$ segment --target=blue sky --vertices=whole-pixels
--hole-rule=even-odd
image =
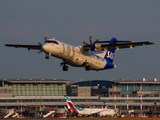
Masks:
[[[160,43],[159,37],[160,33],[160,17],[159,13],[160,9],[160,0],[122,0],[121,1],[115,0],[39,0],[13,0],[0,0],[0,13],[1,17],[0,24],[0,52],[1,56],[0,69],[0,78],[48,78],[65,79],[73,81],[96,79],[102,79],[106,80],[113,79],[140,79],[145,78],[151,80],[155,78],[160,79],[160,73],[159,75],[160,68],[159,64],[160,58],[159,53],[160,49],[159,45]],[[92,39],[95,40],[99,38],[102,40],[110,40],[113,36],[120,40],[130,40],[138,42],[141,41],[153,41],[157,44],[143,47],[136,47],[132,49],[122,49],[115,52],[114,64],[118,67],[114,69],[96,72],[97,71],[86,71],[82,68],[69,67],[69,71],[67,72],[62,71],[62,67],[60,67],[61,60],[52,57],[48,60],[45,59],[44,53],[38,54],[36,50],[18,49],[5,47],[4,44],[8,43],[21,44],[37,44],[37,41],[43,42],[45,34],[50,38],[56,37],[56,39],[72,45],[82,45],[81,41],[83,40],[89,43],[89,34],[93,35]]]

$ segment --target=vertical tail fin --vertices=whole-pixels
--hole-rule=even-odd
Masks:
[[[115,52],[115,49],[111,50],[107,50],[106,54],[104,58],[108,61],[112,63],[113,63],[114,56]],[[112,38],[110,41],[110,45],[116,44],[117,39],[116,38]]]
[[[83,110],[75,106],[74,105],[71,100],[70,100],[68,96],[66,96],[67,104],[68,109],[72,112],[72,111],[77,114],[80,113],[77,111],[81,111]]]
[[[68,96],[66,96],[67,104],[68,109],[74,109],[76,107],[74,105]]]
[[[107,108],[107,104],[108,100],[105,100],[104,105],[103,104],[102,109],[106,109]]]

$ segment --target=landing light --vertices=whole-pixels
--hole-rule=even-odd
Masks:
[[[155,44],[155,42],[149,41],[149,43]]]
[[[119,47],[116,47],[117,50],[119,50]]]

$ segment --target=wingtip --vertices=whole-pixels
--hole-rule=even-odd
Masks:
[[[5,46],[10,46],[7,44],[5,44]]]
[[[155,42],[149,41],[149,43],[154,44],[155,44]]]

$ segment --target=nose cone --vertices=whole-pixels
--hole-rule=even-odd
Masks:
[[[48,45],[44,44],[42,46],[42,50],[45,51],[48,49]]]

